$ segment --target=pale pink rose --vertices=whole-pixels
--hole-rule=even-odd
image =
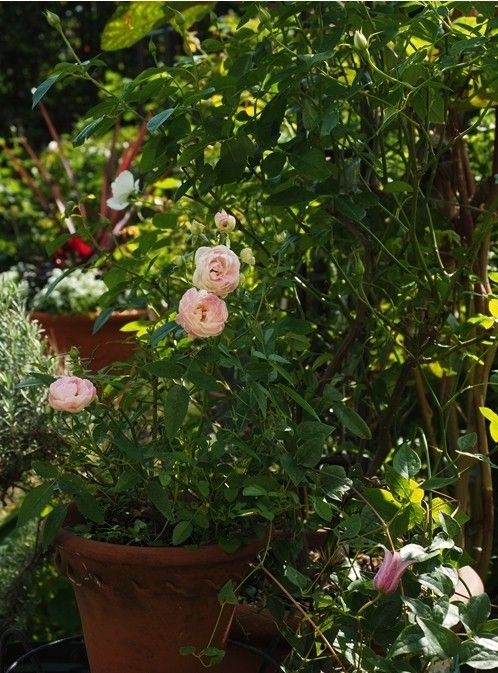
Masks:
[[[218,230],[228,232],[233,231],[235,227],[236,223],[235,217],[229,214],[223,209],[215,214],[215,223]]]
[[[222,298],[236,289],[239,284],[239,277],[240,261],[236,254],[224,245],[219,245],[211,248],[203,246],[196,251],[195,258],[195,269],[193,277],[193,283],[197,288],[202,289],[217,295]]]
[[[202,289],[191,288],[185,292],[179,303],[178,313],[176,317],[176,322],[184,328],[190,338],[204,338],[218,335],[223,331],[228,315],[228,311],[225,302],[217,296]]]
[[[50,385],[48,402],[51,407],[58,411],[65,411],[73,413],[79,412],[89,405],[93,401],[96,396],[96,389],[91,381],[77,377],[63,376]]]

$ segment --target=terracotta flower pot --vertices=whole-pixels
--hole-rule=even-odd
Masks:
[[[128,359],[133,353],[136,347],[131,336],[119,331],[121,327],[130,322],[146,316],[146,311],[129,311],[113,313],[108,320],[96,334],[92,333],[96,315],[86,314],[61,315],[35,311],[31,313],[30,317],[40,323],[45,332],[51,347],[57,353],[67,353],[73,345],[78,348],[82,358],[92,370],[96,371],[116,361]]]
[[[222,610],[217,597],[219,590],[230,579],[239,582],[248,572],[250,563],[264,546],[264,541],[256,540],[231,555],[215,545],[192,550],[181,548],[149,548],[110,544],[81,538],[63,529],[56,537],[56,567],[72,581],[81,617],[85,641],[92,673],[201,673],[206,669],[196,657],[180,655],[180,647],[192,645],[199,651],[209,645],[224,647],[236,607],[226,604]]]

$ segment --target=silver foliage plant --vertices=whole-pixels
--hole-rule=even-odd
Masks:
[[[53,449],[51,445],[45,391],[39,387],[18,387],[19,382],[26,378],[32,370],[55,374],[56,363],[48,353],[38,324],[30,320],[26,311],[26,288],[7,277],[0,277],[0,500],[5,502],[14,488],[23,486],[26,482],[32,460],[37,457],[48,457]]]

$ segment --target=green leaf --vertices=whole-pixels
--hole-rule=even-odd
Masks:
[[[460,451],[470,451],[477,446],[477,435],[475,432],[471,432],[462,436],[457,439],[457,446]]]
[[[323,151],[317,148],[310,148],[295,154],[289,155],[289,160],[291,164],[304,178],[308,179],[325,180],[330,176],[332,171],[330,162],[328,162]]]
[[[335,207],[339,213],[350,219],[354,221],[360,221],[364,219],[366,212],[364,208],[349,197],[343,197],[335,200]]]
[[[187,540],[191,535],[193,531],[193,525],[191,521],[181,521],[173,528],[172,539],[172,544],[176,546],[181,544]]]
[[[106,118],[105,116],[100,116],[93,120],[87,124],[74,136],[73,141],[74,146],[78,146],[84,143],[101,124]]]
[[[332,519],[334,511],[330,503],[322,498],[314,497],[311,500],[313,508],[317,515],[326,522],[330,522]]]
[[[342,403],[336,402],[333,406],[333,411],[341,423],[354,435],[362,439],[371,439],[372,435],[370,429],[364,420],[356,411]]]
[[[309,587],[311,583],[310,579],[304,575],[291,565],[286,565],[284,572],[284,576],[294,585],[302,591],[306,591]]]
[[[75,498],[77,508],[84,517],[98,524],[104,523],[105,518],[105,512],[103,507],[93,495],[88,492],[80,492]]]
[[[147,485],[145,490],[152,503],[156,508],[165,518],[167,520],[171,518],[173,513],[172,502],[163,486],[157,480],[152,480]]]
[[[454,632],[449,629],[442,626],[435,621],[416,617],[416,621],[422,630],[426,639],[425,648],[424,648],[429,655],[443,658],[456,656],[459,652],[460,646],[460,639]]]
[[[114,307],[110,306],[101,311],[94,323],[93,326],[92,334],[96,334],[103,326],[109,319],[114,311]]]
[[[150,132],[154,132],[172,116],[176,109],[177,108],[169,108],[155,115],[149,120],[147,124],[147,128]]]
[[[37,460],[32,460],[32,467],[36,474],[45,480],[50,479],[56,479],[58,472],[57,468],[52,464]]]
[[[238,599],[235,593],[235,585],[234,581],[230,579],[223,586],[218,593],[218,599],[221,605],[227,604],[238,605]]]
[[[423,631],[416,625],[408,625],[398,636],[393,644],[389,653],[389,658],[395,658],[403,655],[410,654],[419,653],[423,651],[422,643],[423,637]]]
[[[33,95],[32,104],[32,110],[45,95],[48,91],[55,83],[61,76],[61,73],[57,73],[51,75],[38,86],[35,91]]]
[[[486,593],[482,593],[482,594],[471,596],[468,601],[468,602],[460,604],[459,608],[460,618],[462,623],[468,632],[476,632],[479,627],[488,619],[491,609],[490,599]]]
[[[277,152],[273,152],[266,157],[263,161],[261,166],[264,173],[269,177],[274,177],[281,174],[282,171],[286,162],[286,157],[283,153]]]
[[[477,643],[469,641],[463,643],[460,658],[461,663],[466,664],[472,668],[478,670],[486,670],[491,671],[498,668],[498,651],[494,650],[484,649],[482,643]]]
[[[324,449],[323,441],[319,439],[312,439],[301,442],[296,453],[296,460],[298,464],[307,467],[315,467],[318,463],[323,455]]]
[[[401,476],[407,478],[415,476],[420,470],[422,465],[418,454],[406,444],[404,443],[396,453],[393,459],[393,467]]]
[[[52,496],[55,486],[55,482],[51,480],[51,482],[40,484],[27,493],[22,502],[19,512],[17,524],[18,527],[22,527],[31,520],[40,516],[43,510],[50,500]]]
[[[60,530],[66,517],[67,510],[67,506],[63,504],[57,504],[50,512],[45,519],[42,534],[42,544],[45,549],[50,545],[58,531]]]
[[[283,189],[270,195],[267,200],[268,205],[277,206],[285,206],[303,203],[308,203],[315,198],[315,194],[305,189],[297,189],[294,187],[288,187],[290,188]]]
[[[183,368],[178,364],[169,360],[165,359],[148,364],[143,368],[149,373],[160,378],[170,379],[179,378],[183,375]]]
[[[328,498],[340,501],[349,493],[353,482],[348,477],[343,467],[338,465],[326,465],[321,468],[320,476],[321,484],[324,492]]]
[[[190,399],[188,391],[184,386],[175,384],[168,391],[164,404],[164,421],[167,435],[169,439],[173,439],[182,425],[187,413]]]
[[[246,496],[264,496],[268,495],[268,493],[266,489],[260,486],[256,485],[248,485],[250,486],[246,486],[243,490],[243,495]]]
[[[101,35],[101,48],[105,51],[112,51],[126,48],[131,46],[147,35],[157,26],[165,22],[172,12],[165,9],[163,3],[157,2],[145,2],[139,1],[127,3],[119,7],[105,26]]]
[[[174,330],[179,329],[179,325],[175,321],[171,321],[155,329],[150,338],[150,343],[153,348],[169,333]]]
[[[383,191],[387,193],[412,192],[414,188],[409,184],[400,180],[386,183],[383,186]]]
[[[318,421],[320,420],[314,409],[310,405],[307,401],[303,398],[294,390],[283,384],[279,383],[277,385],[286,395],[292,399],[304,410],[312,416]]]

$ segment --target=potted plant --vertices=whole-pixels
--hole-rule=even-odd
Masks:
[[[31,317],[41,325],[55,353],[67,354],[72,347],[76,347],[81,357],[93,371],[97,371],[113,362],[128,359],[136,348],[131,338],[120,330],[126,325],[142,318],[146,315],[145,309],[120,309],[117,305],[112,312],[105,314],[105,321],[101,324],[96,322],[101,311],[99,303],[107,288],[98,270],[76,267],[68,273],[57,267],[51,271],[46,280],[46,285],[35,293],[31,300]]]
[[[106,267],[99,270],[87,267],[100,253],[111,256],[116,244],[127,240],[126,226],[133,224],[134,211],[130,208],[121,214],[119,200],[114,197],[115,183],[120,196],[119,181],[112,181],[115,171],[123,177],[139,151],[143,140],[145,126],[119,132],[117,127],[111,137],[91,143],[78,150],[59,134],[46,107],[41,103],[41,111],[52,139],[42,151],[37,151],[25,136],[15,137],[9,142],[2,141],[5,175],[9,189],[0,195],[0,206],[6,220],[6,247],[16,264],[11,269],[28,285],[28,308],[44,329],[53,350],[66,355],[72,346],[78,347],[83,358],[95,371],[113,361],[128,358],[133,350],[132,340],[120,331],[123,326],[139,319],[145,314],[142,302],[125,305],[122,296],[105,314],[105,319],[95,325],[95,321],[101,310],[100,299],[108,290],[102,279]],[[11,190],[18,195],[13,205]]]
[[[249,564],[268,545],[272,522],[300,506],[294,488],[272,468],[283,446],[277,436],[285,430],[285,413],[270,409],[264,414],[252,401],[261,384],[253,379],[271,375],[271,366],[261,368],[261,358],[247,347],[261,331],[259,323],[248,318],[254,299],[241,287],[240,258],[228,245],[226,222],[233,228],[235,220],[222,211],[216,215],[213,236],[226,242],[197,248],[193,260],[192,286],[183,293],[173,320],[150,323],[136,356],[114,374],[99,373],[90,380],[75,368],[76,375],[51,381],[48,402],[66,418],[54,463],[36,466],[41,481],[23,502],[20,514],[21,524],[50,505],[45,527],[47,539],[64,523],[73,528],[56,533],[57,566],[74,584],[93,673],[118,668],[122,671],[202,670],[202,662],[219,660],[236,604],[235,587],[250,570]],[[137,646],[146,632],[157,639],[145,649]],[[175,626],[168,626],[168,639],[164,639],[164,623],[174,613]],[[240,256],[248,262],[254,261],[246,249]],[[112,612],[111,597],[117,600],[117,615]]]

